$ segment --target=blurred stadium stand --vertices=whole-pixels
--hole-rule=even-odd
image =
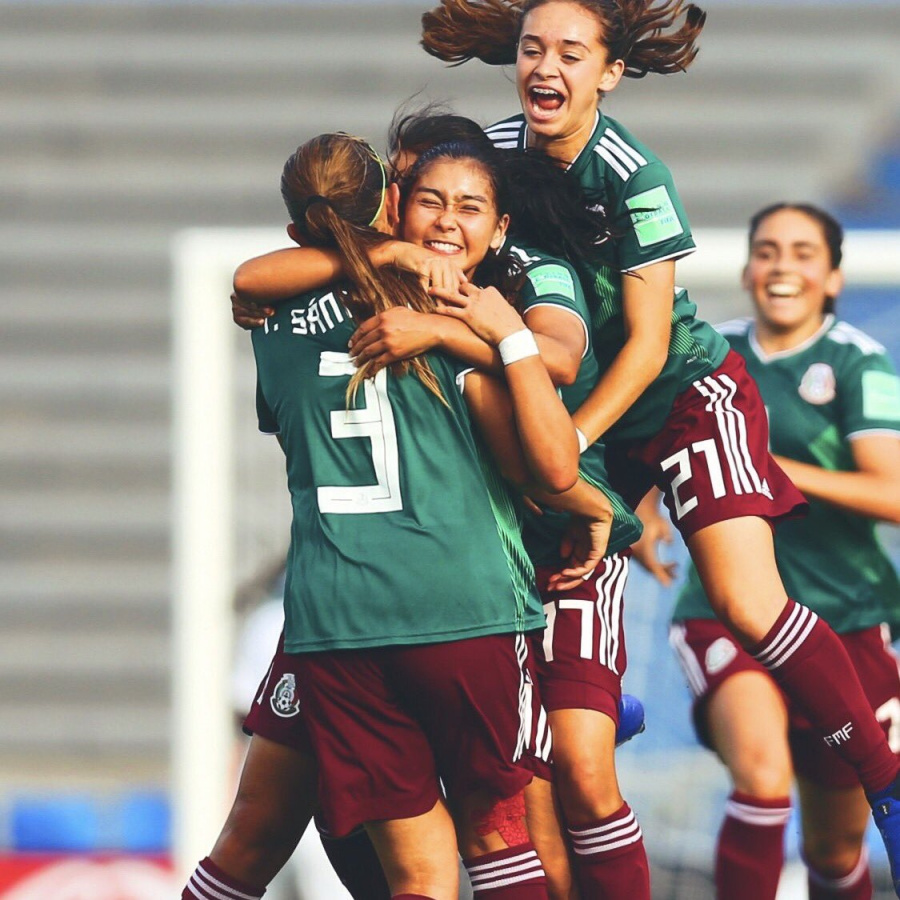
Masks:
[[[285,221],[277,189],[281,164],[298,143],[323,130],[353,130],[381,145],[393,108],[413,94],[454,101],[458,110],[486,122],[517,110],[509,74],[471,64],[449,72],[417,48],[418,14],[429,2],[306,5],[299,3],[0,3],[0,122],[3,181],[0,185],[0,511],[0,793],[19,786],[101,788],[124,782],[165,783],[168,774],[169,678],[170,373],[169,242],[174,231],[187,226],[274,225]],[[688,77],[651,78],[619,87],[604,106],[669,161],[695,226],[742,225],[756,208],[775,199],[800,199],[831,203],[851,226],[900,227],[900,57],[900,6],[862,1],[836,6],[712,1],[701,53]],[[897,353],[896,299],[886,292],[869,294],[862,302]],[[712,320],[730,314],[738,291],[705,309]],[[669,653],[658,640],[646,658]],[[682,686],[672,663],[673,690]]]

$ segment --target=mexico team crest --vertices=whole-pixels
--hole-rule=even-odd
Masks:
[[[292,717],[299,713],[299,703],[296,693],[296,676],[291,673],[285,673],[275,686],[270,699],[271,708],[276,715],[283,718]]]
[[[811,404],[818,405],[823,405],[833,400],[836,395],[836,380],[832,367],[825,363],[815,363],[808,368],[801,380],[798,391],[802,399]]]

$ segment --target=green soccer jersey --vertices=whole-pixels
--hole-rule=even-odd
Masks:
[[[526,278],[521,291],[522,309],[526,311],[544,305],[560,308],[576,317],[584,329],[586,346],[575,382],[560,388],[560,395],[569,412],[574,412],[583,403],[598,379],[598,366],[592,347],[588,307],[576,272],[567,262],[547,256],[531,248],[513,245],[509,252],[523,266]],[[603,444],[598,442],[587,449],[581,456],[579,467],[581,476],[588,482],[603,491],[611,501],[614,513],[608,548],[608,555],[624,549],[636,541],[641,533],[641,524],[619,495],[610,488],[605,465]],[[526,549],[536,565],[554,565],[559,562],[559,546],[569,518],[566,514],[547,509],[541,517],[526,512],[523,536]]]
[[[589,301],[595,353],[601,376],[610,366],[625,342],[622,278],[638,276],[641,268],[666,260],[682,258],[696,249],[688,222],[668,168],[615,120],[600,113],[589,141],[568,169],[580,182],[589,200],[604,210],[615,237],[599,245],[597,259],[589,266],[579,266],[579,274]],[[609,440],[649,438],[659,432],[677,395],[697,379],[713,372],[723,361],[729,345],[709,324],[696,318],[696,308],[683,288],[675,289],[668,357],[662,372],[608,433]],[[497,147],[525,149],[528,143],[527,125],[521,113],[490,127],[485,131]]]
[[[428,357],[447,404],[442,404],[413,373],[400,377],[383,370],[363,384],[348,409],[345,393],[354,368],[346,349],[355,325],[336,291],[306,294],[277,307],[276,314],[252,335],[258,378],[257,401],[260,430],[278,434],[285,451],[293,514],[285,593],[285,649],[294,652],[430,643],[544,627],[544,616],[534,585],[533,570],[520,540],[518,516],[508,493],[481,454],[460,389],[464,380],[456,364],[438,353]]]
[[[818,332],[793,350],[767,355],[756,341],[751,319],[735,320],[720,327],[732,347],[745,359],[750,374],[757,382],[769,414],[771,450],[774,454],[835,471],[853,471],[852,439],[869,434],[900,435],[900,382],[883,347],[858,329],[829,315]],[[776,557],[788,594],[818,612],[839,634],[859,630],[887,621],[895,625],[900,617],[900,580],[876,536],[874,520],[811,498],[809,516],[778,523],[775,537]],[[673,613],[676,620],[712,616],[693,566]]]

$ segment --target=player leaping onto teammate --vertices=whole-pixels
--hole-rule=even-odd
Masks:
[[[498,146],[541,149],[555,157],[606,212],[613,227],[622,226],[622,234],[603,246],[607,259],[582,275],[592,309],[595,345],[603,370],[598,385],[573,419],[589,442],[606,438],[612,485],[634,504],[656,483],[685,540],[715,614],[766,669],[820,733],[856,771],[874,809],[900,893],[900,800],[896,780],[900,766],[871,710],[844,647],[827,624],[786,592],[775,563],[771,523],[802,508],[804,499],[768,454],[765,410],[740,358],[714,330],[698,319],[685,291],[675,288],[675,261],[695,249],[689,226],[666,165],[624,127],[598,110],[598,101],[624,77],[684,70],[693,60],[705,16],[696,5],[678,0],[448,0],[424,17],[423,45],[439,58],[456,63],[477,58],[492,64],[514,63],[521,113],[487,130]],[[598,824],[574,820],[573,837]]]

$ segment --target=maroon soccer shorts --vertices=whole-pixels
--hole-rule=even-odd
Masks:
[[[256,693],[252,706],[243,723],[243,730],[249,735],[255,734],[308,755],[312,753],[312,746],[307,728],[300,711],[297,669],[295,665],[297,657],[284,653],[284,636],[282,632],[272,662]]]
[[[299,654],[292,657],[301,689],[300,706],[319,762],[321,806],[333,835],[340,837],[367,821],[412,817],[429,811],[442,795],[439,779],[443,781],[451,808],[455,799],[478,791],[501,800],[516,794],[531,780],[531,772],[517,764],[524,747],[526,638],[508,633],[437,644]]]
[[[548,621],[542,642],[535,642],[536,669],[542,702],[548,711],[563,709],[591,709],[605,713],[617,724],[621,685],[627,662],[624,633],[624,592],[631,552],[628,550],[606,557],[588,578],[574,589],[560,592],[546,590],[548,577],[554,572],[553,567],[537,567],[536,576]]]
[[[714,373],[698,380],[678,396],[660,433],[645,441],[609,442],[606,457],[611,484],[633,508],[654,484],[660,488],[673,523],[685,538],[705,527],[722,521],[747,516],[761,517],[771,521],[804,511],[806,501],[768,452],[768,426],[766,412],[756,384],[747,372],[743,359],[732,350]]]
[[[677,654],[694,699],[693,710],[694,728],[703,746],[711,747],[705,711],[709,699],[726,679],[742,671],[753,671],[771,677],[766,669],[741,647],[721,623],[713,619],[690,619],[671,625],[670,641]],[[838,635],[851,658],[869,702],[895,753],[900,753],[900,675],[897,658],[890,646],[887,626],[874,626],[867,629]],[[859,786],[859,781],[854,769],[826,744],[824,739],[792,705],[786,695],[782,694],[789,716],[789,740],[795,772],[809,781],[827,788],[838,789]]]

